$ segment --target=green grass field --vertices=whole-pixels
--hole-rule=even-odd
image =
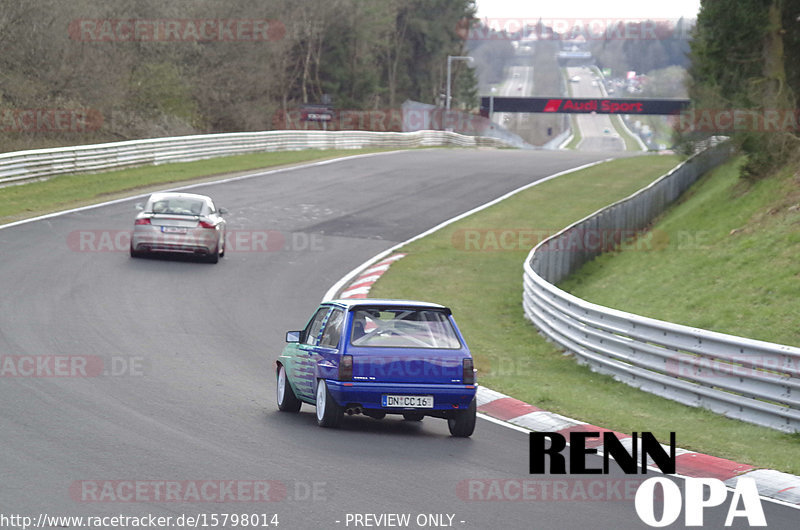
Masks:
[[[680,447],[755,465],[800,474],[800,435],[790,435],[729,419],[705,410],[688,407],[638,390],[591,371],[543,339],[522,314],[522,263],[535,240],[531,235],[555,231],[639,189],[673,167],[679,160],[672,156],[644,156],[612,161],[538,185],[402,248],[409,255],[398,262],[377,282],[369,296],[429,300],[450,306],[476,359],[480,384],[557,413],[622,432],[652,431],[664,441],[673,430]],[[654,300],[649,289],[629,288],[630,281],[650,285],[636,276],[648,272],[651,280],[663,277],[659,258],[655,258],[644,272],[635,268],[597,288],[597,293],[630,292],[640,308]],[[692,299],[685,291],[687,271],[675,273],[672,289],[665,289],[660,302],[679,316],[685,299]],[[703,229],[721,235],[729,232],[728,224],[714,218],[714,212],[700,208],[687,222],[700,222]],[[760,250],[745,241],[741,250],[753,249],[752,255],[737,257],[738,263],[757,269],[763,266]],[[769,182],[740,198],[747,203],[757,196],[770,197]],[[745,223],[750,215],[742,213],[733,226],[755,230],[756,226]],[[727,301],[715,309],[739,314]],[[703,196],[699,190],[691,190],[692,201]],[[586,274],[580,284],[588,284],[592,275]],[[617,260],[622,254],[616,254],[603,260]],[[720,172],[724,177],[731,170],[729,166]],[[700,319],[712,318],[698,312]],[[622,309],[633,310],[624,303]]]
[[[144,166],[104,172],[63,175],[54,177],[48,180],[8,186],[0,188],[0,224],[37,215],[126,196],[138,190],[153,190],[177,183],[185,183],[189,181],[256,169],[273,168],[306,162],[388,150],[378,149],[348,150],[305,150],[259,153],[217,158],[191,162],[165,164],[157,166]]]
[[[800,347],[800,262],[797,258],[800,253],[800,186],[791,171],[776,178],[761,180],[745,193],[739,186],[738,160],[724,166],[698,183],[681,202],[653,226],[654,240],[660,242],[650,251],[627,251],[606,254],[592,261],[559,287],[589,301],[642,315],[701,328]]]

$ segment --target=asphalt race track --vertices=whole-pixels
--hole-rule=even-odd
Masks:
[[[524,433],[481,419],[471,439],[451,439],[445,421],[428,418],[420,423],[347,417],[338,431],[318,428],[310,405],[297,416],[276,411],[273,362],[282,348],[285,330],[300,328],[328,288],[350,270],[378,252],[505,193],[550,174],[607,157],[602,153],[431,149],[365,157],[195,188],[230,210],[228,230],[239,232],[240,244],[216,265],[177,259],[130,259],[125,244],[80,246],[80,234],[116,236],[131,229],[136,199],[98,207],[0,230],[0,354],[18,363],[18,356],[83,362],[101,358],[105,367],[93,377],[0,376],[0,511],[4,514],[110,516],[252,513],[278,514],[281,529],[348,528],[346,514],[376,513],[451,514],[455,528],[642,528],[631,501],[548,502],[471,499],[464,480],[543,479],[528,475],[528,437]],[[276,502],[249,502],[246,491],[206,496],[223,502],[165,501],[153,491],[161,481],[194,485],[232,481],[245,488],[253,481],[271,481]],[[770,528],[791,528],[797,522],[797,510],[763,502]],[[270,252],[247,244],[247,238],[266,234]],[[726,510],[718,509],[705,514],[721,528]],[[111,493],[92,498],[92,487],[112,484]],[[129,485],[145,484],[134,496]]]
[[[589,151],[626,151],[624,140],[617,133],[611,121],[611,116],[604,114],[577,114],[576,118],[582,139],[577,149]],[[587,68],[569,67],[566,72],[570,79],[576,77],[580,79],[576,82],[570,81],[573,96],[581,98],[594,98],[603,97],[602,88],[592,85],[593,78],[592,71]]]

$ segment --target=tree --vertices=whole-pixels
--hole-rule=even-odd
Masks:
[[[690,95],[694,108],[714,111],[730,109],[755,111],[756,115],[765,115],[765,111],[795,112],[797,87],[790,84],[789,79],[797,80],[797,67],[787,60],[784,50],[784,35],[789,34],[788,42],[797,51],[797,3],[778,0],[705,0],[701,5],[695,36],[691,44]],[[763,119],[750,121],[747,130],[733,130],[732,138],[748,157],[742,169],[742,176],[751,179],[765,176],[785,162],[793,151],[797,149],[797,131],[766,130]],[[794,12],[794,24],[784,27],[791,17]],[[791,78],[787,73],[787,64],[791,64]]]

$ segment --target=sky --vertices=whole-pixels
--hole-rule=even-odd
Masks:
[[[548,18],[571,19],[596,18],[645,18],[660,19],[695,18],[699,10],[700,0],[668,0],[664,1],[642,0],[501,0],[477,0],[478,18]]]

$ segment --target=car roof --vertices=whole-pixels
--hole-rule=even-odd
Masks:
[[[184,198],[200,200],[207,201],[211,201],[210,197],[203,195],[189,193],[175,192],[158,192],[151,194],[149,199],[154,201],[172,198]]]
[[[439,304],[413,300],[391,299],[375,299],[362,298],[358,299],[336,299],[323,302],[324,304],[335,305],[350,311],[355,308],[365,306],[373,307],[377,306],[390,308],[422,308],[443,310],[449,313],[451,312],[449,308]]]

